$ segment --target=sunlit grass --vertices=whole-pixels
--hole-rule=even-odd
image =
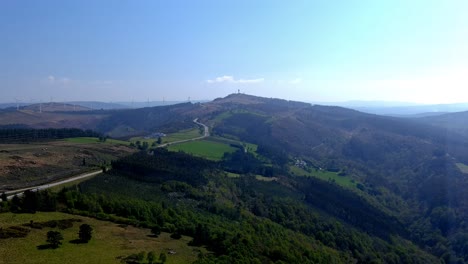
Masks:
[[[201,131],[198,127],[192,129],[180,131],[180,132],[168,134],[167,136],[162,138],[162,143],[167,143],[181,140],[185,140],[199,137],[203,135],[201,132]]]
[[[322,170],[318,170],[312,169],[311,171],[307,171],[303,169],[296,166],[290,166],[290,170],[294,175],[301,176],[315,177],[326,181],[333,181],[339,185],[345,187],[349,188],[356,189],[357,185],[357,183],[352,179],[348,176],[341,176],[337,174],[339,173]]]
[[[199,141],[193,141],[175,145],[172,145],[167,148],[171,151],[182,151],[191,154],[195,156],[201,157],[212,160],[222,160],[224,153],[232,153],[237,149],[227,144],[206,140],[201,140]]]
[[[74,138],[68,138],[64,139],[64,141],[73,143],[90,144],[96,143],[107,144],[118,144],[127,145],[130,143],[129,142],[121,140],[111,139],[107,139],[103,142],[99,141],[99,139],[95,137],[76,137]]]
[[[468,165],[461,163],[456,163],[457,166],[460,170],[461,171],[464,173],[468,173]]]
[[[154,251],[158,257],[162,251],[167,254],[167,263],[190,263],[197,259],[199,250],[206,252],[203,248],[191,247],[187,245],[191,238],[184,236],[179,240],[171,239],[169,233],[162,233],[158,238],[150,237],[150,230],[137,228],[130,226],[120,226],[114,223],[73,215],[54,212],[50,213],[22,214],[0,213],[0,227],[6,227],[28,223],[32,220],[36,222],[75,218],[81,219],[82,223],[74,223],[73,227],[63,230],[47,228],[39,229],[32,229],[26,238],[13,238],[0,240],[0,263],[42,263],[46,264],[65,263],[87,263],[91,264],[98,263],[120,263],[117,257],[123,257],[134,253]],[[56,249],[38,250],[37,246],[46,244],[46,233],[51,230],[58,230],[64,235],[63,245]],[[93,227],[93,237],[88,244],[74,244],[69,242],[78,238],[79,227],[83,222]],[[169,249],[177,253],[172,255],[167,253]]]

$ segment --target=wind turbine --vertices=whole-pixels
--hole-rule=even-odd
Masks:
[[[17,112],[19,109],[19,104],[20,100],[19,99],[15,97]]]

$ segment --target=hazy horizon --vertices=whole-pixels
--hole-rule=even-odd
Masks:
[[[140,102],[157,101],[211,100],[239,91],[254,95],[299,101],[314,102],[380,101],[425,104],[468,103],[468,67],[466,63],[468,59],[468,19],[465,14],[468,2],[460,1],[300,1],[293,2],[275,1],[199,1],[195,2],[175,1],[121,1],[80,1],[76,2],[48,1],[33,2],[5,1],[0,4],[0,33],[5,37],[0,47],[0,88],[2,92],[1,102],[64,101]]]

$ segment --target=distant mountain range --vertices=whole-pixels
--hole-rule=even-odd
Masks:
[[[448,263],[467,263],[468,257],[465,245],[468,237],[468,228],[465,221],[468,217],[468,135],[468,111],[415,118],[404,118],[372,114],[337,106],[330,106],[237,94],[232,94],[226,97],[203,103],[187,103],[130,109],[88,109],[84,111],[56,111],[39,113],[28,108],[0,110],[0,126],[9,127],[16,124],[32,128],[61,127],[73,127],[94,130],[114,137],[125,138],[156,132],[169,133],[195,127],[192,120],[196,118],[209,127],[213,138],[226,139],[256,146],[256,155],[247,155],[245,151],[236,152],[239,163],[230,167],[237,169],[250,163],[255,164],[254,174],[282,176],[290,174],[291,160],[300,161],[307,165],[303,173],[332,172],[350,181],[354,186],[352,191],[348,192],[339,189],[334,182],[315,182],[293,175],[286,183],[279,180],[267,188],[268,192],[276,192],[277,185],[290,188],[292,193],[302,192],[294,202],[319,210],[320,214],[334,217],[347,226],[351,226],[392,242],[392,237],[400,237],[412,242],[426,252]],[[401,106],[390,109],[408,109],[401,112],[410,115],[412,110],[417,109],[423,113],[438,110],[452,111],[464,108],[463,103],[426,108],[431,106]],[[316,234],[317,238],[338,250],[345,250],[365,264],[367,258],[349,250],[347,246],[330,243],[328,236]],[[255,214],[265,217],[267,211],[253,204]],[[270,216],[275,221],[290,228],[288,213],[285,222],[276,217]],[[384,263],[431,263],[427,261],[389,261]],[[354,238],[339,238],[337,242],[354,241]],[[261,160],[270,162],[271,166],[260,166]],[[406,244],[397,240],[393,242],[398,247]],[[247,166],[244,172],[253,172]],[[275,202],[265,198],[266,203]],[[310,231],[300,229],[306,234]]]
[[[447,113],[468,111],[468,103],[442,104],[436,104],[426,105],[402,102],[374,101],[348,101],[346,102],[310,102],[311,104],[318,105],[338,106],[352,109],[367,113],[390,116],[401,117],[415,118],[441,115]],[[133,102],[129,101],[115,102],[85,101],[71,101],[64,103],[71,105],[76,105],[95,110],[128,109],[171,105],[184,103],[188,101],[163,101]],[[0,103],[0,109],[22,107],[37,103]],[[210,101],[208,100],[198,100],[190,102],[194,103],[205,103]],[[63,104],[63,102],[54,102],[57,104]]]
[[[171,105],[178,104],[188,102],[186,101],[158,101],[136,102],[128,102],[124,101],[120,102],[112,102],[90,101],[69,101],[65,102],[45,102],[41,104],[45,105],[52,104],[64,105],[62,104],[80,106],[87,108],[90,110],[96,110],[125,109],[140,108],[149,107]],[[0,109],[15,108],[20,107],[22,108],[26,106],[33,105],[40,105],[41,103],[33,102],[35,103],[0,103]],[[194,103],[201,103],[209,101],[207,100],[196,100],[190,102]]]
[[[352,101],[348,102],[320,103],[314,103],[321,105],[334,105],[354,109],[362,112],[382,115],[402,117],[419,117],[439,115],[447,113],[459,112],[468,110],[468,103],[440,104],[435,104],[427,105],[398,102],[372,101]]]

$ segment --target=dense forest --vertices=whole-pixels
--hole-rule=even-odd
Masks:
[[[193,237],[192,245],[204,245],[213,253],[199,256],[197,263],[398,263],[463,263],[463,259],[458,257],[447,248],[439,253],[431,251],[428,244],[412,234],[417,228],[424,229],[424,223],[414,223],[414,227],[408,228],[396,217],[385,211],[365,196],[343,188],[334,183],[311,178],[284,175],[273,181],[261,181],[249,173],[233,178],[226,175],[222,162],[212,162],[181,153],[158,150],[151,154],[141,152],[114,162],[110,172],[74,187],[64,189],[58,194],[47,192],[27,192],[24,197],[2,203],[2,209],[17,212],[33,212],[37,210],[62,210],[73,213],[88,215],[102,219],[125,223]],[[441,240],[437,235],[424,233],[434,241]]]
[[[228,96],[203,105],[184,104],[163,108],[148,108],[123,111],[124,115],[117,113],[101,123],[101,130],[129,133],[140,133],[165,127],[169,130],[190,126],[195,117],[210,127],[212,136],[232,142],[233,151],[225,153],[220,161],[212,161],[178,152],[171,152],[161,148],[137,153],[112,162],[113,169],[100,176],[64,190],[57,194],[49,192],[27,192],[24,197],[17,197],[2,203],[1,211],[32,212],[36,210],[58,210],[170,232],[175,237],[186,235],[193,238],[192,244],[205,246],[211,253],[199,255],[199,263],[468,263],[468,192],[467,166],[468,162],[468,138],[454,129],[446,129],[426,122],[373,115],[338,107],[322,106],[256,97],[239,94]],[[322,178],[332,174],[334,178]]]
[[[102,137],[102,134],[95,132],[91,130],[84,130],[71,128],[53,129],[52,128],[46,129],[38,129],[16,128],[8,128],[4,129],[0,129],[0,143],[25,143],[30,142],[43,141],[55,139],[61,139],[75,137]]]

